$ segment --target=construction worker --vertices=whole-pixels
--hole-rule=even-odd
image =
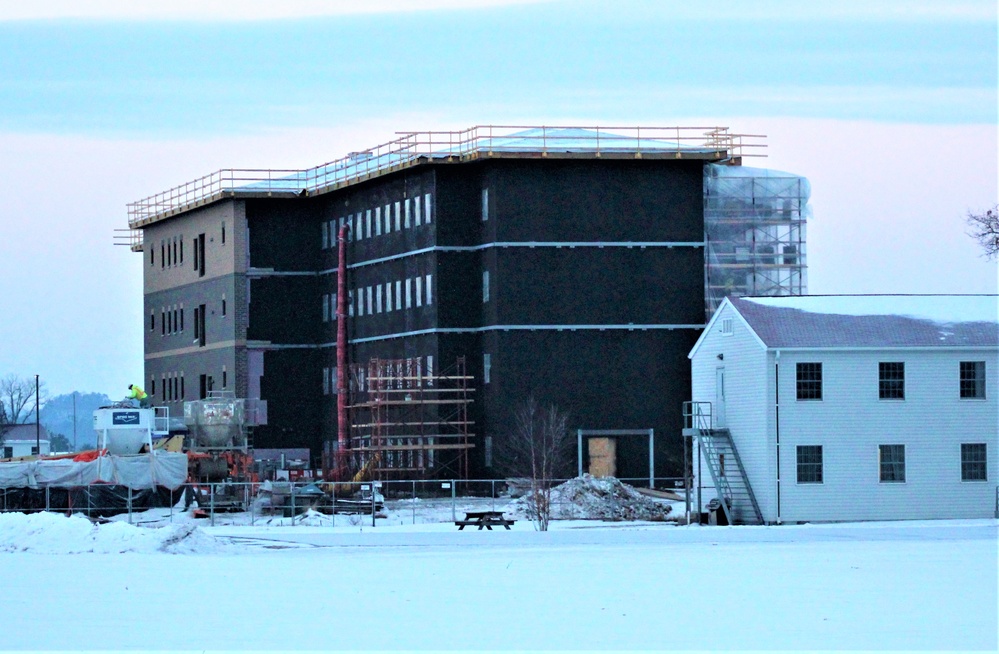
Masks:
[[[137,401],[140,408],[148,408],[149,404],[148,395],[137,385],[130,384],[128,388],[130,393],[125,397],[128,399]]]

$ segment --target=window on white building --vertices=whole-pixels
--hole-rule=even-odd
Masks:
[[[879,362],[879,399],[904,399],[905,395],[904,387],[905,381],[904,362]]]
[[[963,399],[985,399],[986,395],[985,390],[985,371],[986,369],[984,361],[962,361],[960,364],[960,397]]]
[[[800,362],[796,364],[796,392],[797,400],[822,400],[822,363],[818,362]]]
[[[879,456],[880,482],[889,483],[905,482],[905,446],[902,444],[883,444],[879,446]]]
[[[806,445],[802,446],[797,446],[797,483],[823,483],[823,450],[822,446],[816,445]]]
[[[984,443],[963,443],[961,446],[961,465],[962,481],[987,481],[987,445]]]

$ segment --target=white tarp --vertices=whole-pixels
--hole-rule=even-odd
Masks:
[[[95,483],[106,483],[126,486],[137,490],[160,486],[175,489],[181,486],[187,479],[188,467],[187,455],[183,453],[156,452],[152,454],[128,456],[105,456],[89,462],[79,462],[67,459],[0,463],[0,488],[34,488],[51,486],[64,487],[84,486]]]

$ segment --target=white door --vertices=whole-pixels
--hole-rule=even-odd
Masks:
[[[725,367],[720,367],[716,369],[716,390],[714,410],[714,428],[726,428],[726,422],[725,382]]]

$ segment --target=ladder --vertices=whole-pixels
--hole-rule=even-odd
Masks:
[[[728,429],[715,429],[712,425],[710,403],[700,402],[686,402],[684,408],[685,424],[684,435],[693,436],[698,442],[719,496],[721,507],[730,525],[760,525],[764,523],[761,512],[735,445]]]

